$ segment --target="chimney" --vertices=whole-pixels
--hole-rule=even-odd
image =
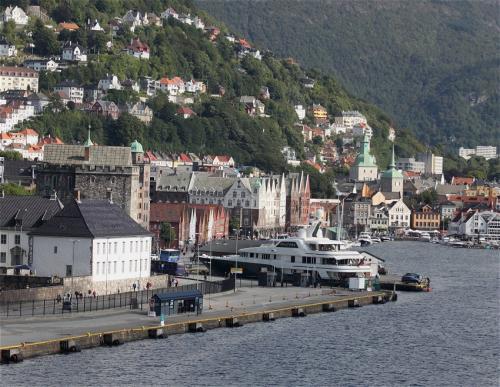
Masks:
[[[110,204],[113,204],[112,191],[110,190],[109,189],[106,193],[107,200],[108,200]]]
[[[77,203],[81,203],[80,192],[80,190],[76,189],[74,191],[74,198]]]

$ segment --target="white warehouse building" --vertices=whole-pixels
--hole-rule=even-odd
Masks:
[[[138,224],[117,206],[105,200],[83,200],[73,201],[46,223],[31,233],[33,240],[33,267],[37,275],[46,276],[73,277],[85,277],[93,284],[104,282],[109,283],[110,287],[120,281],[120,286],[128,286],[148,279],[150,275],[151,241],[153,236]]]

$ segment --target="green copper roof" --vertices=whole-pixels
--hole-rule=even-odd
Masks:
[[[360,149],[360,153],[357,155],[354,166],[371,167],[376,167],[375,159],[370,153],[370,142],[369,138],[366,134],[364,137],[362,148]]]
[[[395,161],[394,146],[393,144],[392,155],[391,164],[389,165],[389,169],[385,171],[382,173],[382,177],[387,178],[403,178],[403,174],[398,170],[396,168]]]
[[[91,140],[90,133],[90,129],[89,127],[88,133],[88,137],[86,141],[85,141],[83,145],[86,147],[89,147],[93,145],[93,142]]]
[[[131,152],[134,153],[144,153],[142,145],[136,140],[130,145],[131,149]]]

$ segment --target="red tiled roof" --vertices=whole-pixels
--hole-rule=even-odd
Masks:
[[[193,110],[188,107],[179,107],[177,111],[178,114],[187,115],[196,115],[196,114]]]
[[[34,130],[30,128],[26,128],[17,133],[19,133],[22,134],[26,136],[38,136],[38,133]]]
[[[179,161],[186,162],[192,162],[192,160],[188,155],[184,153],[180,153],[179,157]]]
[[[79,29],[79,27],[76,23],[72,22],[61,22],[60,24],[59,22],[58,29],[61,30],[66,30],[75,31]]]
[[[453,177],[452,180],[452,184],[455,185],[471,185],[474,183],[475,179],[472,177]]]
[[[0,140],[7,140],[11,139],[11,135],[9,133],[5,132],[1,132],[0,135]]]
[[[131,43],[128,47],[128,49],[133,51],[136,52],[149,52],[149,46],[145,43],[141,42],[139,38],[134,38]]]
[[[169,77],[163,77],[165,78],[161,78],[159,82],[160,84],[169,85],[179,84],[183,84],[185,82],[179,77],[175,77],[171,79],[167,78]]]
[[[229,162],[231,157],[226,155],[220,155],[214,156],[221,162]]]
[[[239,44],[243,47],[250,49],[251,47],[251,45],[244,39],[239,39]]]

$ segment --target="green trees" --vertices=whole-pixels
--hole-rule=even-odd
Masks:
[[[31,195],[34,193],[31,191],[29,191],[25,188],[19,185],[13,183],[10,183],[6,184],[0,184],[0,192],[2,192],[6,195],[21,196],[26,196]]]
[[[0,157],[3,157],[8,160],[22,160],[22,156],[19,152],[15,151],[8,150],[6,151],[0,151]]]
[[[160,227],[160,237],[162,241],[164,241],[165,245],[168,247],[172,246],[174,241],[177,239],[176,231],[171,225],[169,222],[163,222]]]
[[[34,52],[39,55],[44,56],[50,56],[60,54],[60,46],[55,34],[52,30],[44,26],[43,22],[38,18],[34,26],[32,34],[33,34]]]

